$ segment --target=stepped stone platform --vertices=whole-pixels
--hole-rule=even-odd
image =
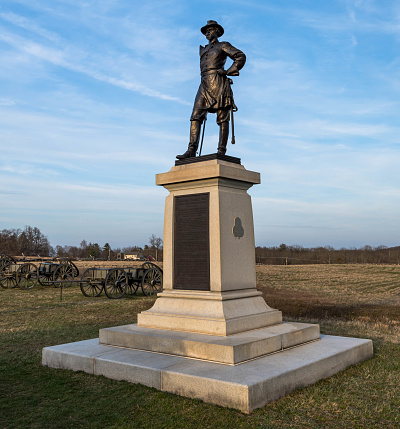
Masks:
[[[144,328],[135,325],[130,325],[101,329],[99,339],[100,344],[144,350],[205,360],[233,365],[302,344],[319,339],[319,325],[302,323],[282,323],[266,328],[257,329],[228,336],[216,336],[167,330]]]
[[[230,365],[167,354],[99,344],[99,339],[94,339],[44,348],[42,362],[46,366],[84,372],[95,375],[101,375],[112,379],[138,383],[167,392],[199,399],[209,403],[235,408],[245,413],[249,413],[295,390],[306,386],[344,370],[350,366],[372,357],[373,349],[371,340],[321,335],[320,340],[307,343],[297,347],[290,348],[239,364]]]

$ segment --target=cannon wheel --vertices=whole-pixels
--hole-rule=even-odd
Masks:
[[[38,269],[36,265],[32,263],[23,263],[18,269],[16,273],[16,282],[19,287],[24,290],[32,289],[38,282]]]
[[[126,272],[122,269],[118,268],[114,268],[109,271],[107,275],[104,283],[104,287],[105,293],[109,299],[120,299],[125,295],[128,283]]]
[[[0,286],[6,289],[11,289],[16,287],[17,285],[16,278],[14,277],[2,277],[4,278],[0,278]]]
[[[65,264],[73,268],[74,274],[73,272],[74,277],[78,277],[79,275],[79,270],[75,264],[67,258],[59,258],[58,260],[60,264],[64,265]]]
[[[42,274],[41,276],[39,273],[39,276],[38,281],[40,285],[45,286],[53,286],[54,284],[52,280],[52,274],[51,276],[47,276]]]
[[[146,270],[149,269],[154,268],[160,270],[162,274],[162,269],[160,267],[153,263],[149,262],[144,262],[141,267]]]
[[[0,258],[0,271],[7,265],[12,264],[10,263],[14,264],[17,262],[12,257],[6,254],[2,254]]]
[[[104,286],[102,279],[97,280],[93,280],[93,273],[96,268],[87,268],[83,273],[81,277],[80,289],[83,295],[87,297],[96,297],[100,296],[103,290]]]
[[[65,263],[66,264],[62,264],[54,271],[52,280],[54,283],[55,287],[60,287],[61,283],[57,283],[61,281],[62,281],[62,285],[64,287],[72,286],[74,279],[74,271],[73,267],[69,264]]]
[[[0,258],[0,281],[1,283],[4,279],[4,276],[2,275],[8,266],[12,264],[14,264],[17,262],[11,256],[4,254],[2,254]]]
[[[128,278],[128,284],[126,285],[126,289],[125,294],[128,295],[132,295],[136,294],[137,290],[138,290],[139,284],[138,282],[130,282]]]
[[[151,296],[158,293],[162,291],[163,278],[163,274],[161,269],[159,267],[155,268],[150,268],[146,270],[143,276],[141,286],[144,295]]]
[[[10,288],[14,288],[18,285],[14,276],[5,276],[5,272],[7,271],[7,267],[12,264],[15,264],[15,259],[10,256],[6,254],[2,254],[0,257],[0,286],[7,289]]]

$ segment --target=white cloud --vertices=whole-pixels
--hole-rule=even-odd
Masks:
[[[372,138],[385,137],[391,140],[400,132],[400,129],[383,124],[376,124],[344,122],[340,122],[324,120],[316,120],[310,119],[299,122],[290,121],[278,123],[272,123],[268,121],[257,121],[242,119],[241,122],[248,127],[263,135],[287,138],[297,138],[303,140],[307,138],[316,139],[327,137],[333,137],[340,140],[344,136],[353,137],[351,136]]]
[[[16,104],[15,101],[7,99],[0,99],[0,106],[12,106]]]
[[[77,72],[82,73],[95,79],[131,91],[137,92],[143,95],[158,98],[164,100],[173,101],[187,105],[188,103],[180,98],[161,93],[161,92],[134,81],[129,81],[113,76],[107,75],[89,65],[89,66],[84,65],[86,54],[76,50],[72,47],[68,47],[63,50],[50,48],[17,36],[0,28],[0,39],[17,49],[27,54],[61,67]]]
[[[22,28],[30,31],[51,41],[56,42],[60,41],[59,36],[55,33],[47,30],[38,25],[33,21],[24,17],[11,12],[6,13],[0,13],[0,18]]]
[[[379,18],[382,13],[382,7],[374,10],[367,8],[359,10],[348,7],[341,13],[330,13],[316,12],[309,10],[306,11],[297,9],[293,11],[293,16],[297,18],[299,22],[306,26],[326,32],[347,33],[357,32],[358,33],[372,33],[400,35],[400,28],[397,19],[389,14],[385,14],[386,18]],[[390,7],[384,10],[386,12],[390,11]],[[378,11],[381,13],[376,13]]]

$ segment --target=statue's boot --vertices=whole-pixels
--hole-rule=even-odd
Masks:
[[[190,141],[188,147],[188,149],[184,154],[175,156],[178,159],[185,159],[191,157],[195,157],[198,146],[199,139],[201,127],[201,122],[197,121],[191,121],[190,134]]]
[[[220,125],[219,142],[218,149],[218,153],[221,154],[225,154],[227,149],[227,145],[229,134],[229,122],[222,122]]]

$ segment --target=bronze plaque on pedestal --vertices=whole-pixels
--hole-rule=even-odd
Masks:
[[[174,289],[195,290],[210,290],[210,267],[209,244],[209,193],[203,193],[201,194],[195,194],[179,196],[175,196],[174,243]]]

